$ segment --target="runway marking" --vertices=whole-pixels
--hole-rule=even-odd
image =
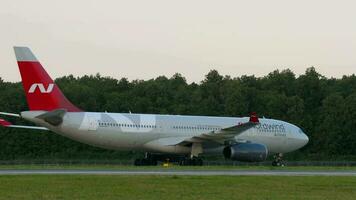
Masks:
[[[201,176],[356,176],[356,171],[301,171],[279,170],[79,170],[81,169],[75,170],[47,169],[49,170],[0,170],[0,175],[168,175]]]

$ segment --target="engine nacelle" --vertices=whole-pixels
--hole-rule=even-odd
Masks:
[[[247,162],[260,162],[266,160],[268,154],[268,150],[266,146],[262,144],[254,143],[238,143],[240,144],[236,144],[229,146],[225,147],[223,151],[224,157],[233,160]]]

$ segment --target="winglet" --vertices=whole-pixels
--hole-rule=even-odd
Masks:
[[[13,124],[11,124],[11,123],[5,120],[0,118],[0,126],[7,127]]]
[[[257,115],[256,112],[252,112],[250,116],[250,117],[249,121],[255,123],[259,123],[259,120]]]

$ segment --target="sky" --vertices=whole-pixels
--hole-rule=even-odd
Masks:
[[[160,75],[170,77],[175,73],[180,73],[190,82],[200,82],[211,69],[217,69],[220,74],[234,77],[246,75],[264,76],[276,69],[282,70],[289,68],[298,75],[303,74],[308,67],[314,66],[318,72],[327,77],[339,77],[356,73],[356,1],[336,0],[258,0],[236,0],[232,1],[188,0],[171,1],[163,0],[137,1],[107,0],[62,0],[58,1],[42,0],[0,0],[0,77],[6,81],[19,82],[20,78],[12,46],[29,46],[53,78],[69,75],[80,76],[99,73],[104,76],[109,76],[119,79],[126,76],[130,80],[155,78]]]

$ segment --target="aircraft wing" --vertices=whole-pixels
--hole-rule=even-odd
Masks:
[[[253,127],[259,124],[259,122],[258,118],[255,113],[252,113],[248,122],[237,124],[237,125],[225,128],[218,131],[212,131],[207,133],[203,133],[200,135],[185,139],[185,140],[180,142],[178,145],[186,145],[194,143],[203,143],[212,142],[216,143],[223,144],[227,142],[234,141],[235,136],[236,136]]]
[[[12,123],[11,123],[5,120],[0,118],[0,126],[10,128],[20,128],[29,129],[44,130],[50,130],[46,128],[45,127],[31,126],[13,125]]]

